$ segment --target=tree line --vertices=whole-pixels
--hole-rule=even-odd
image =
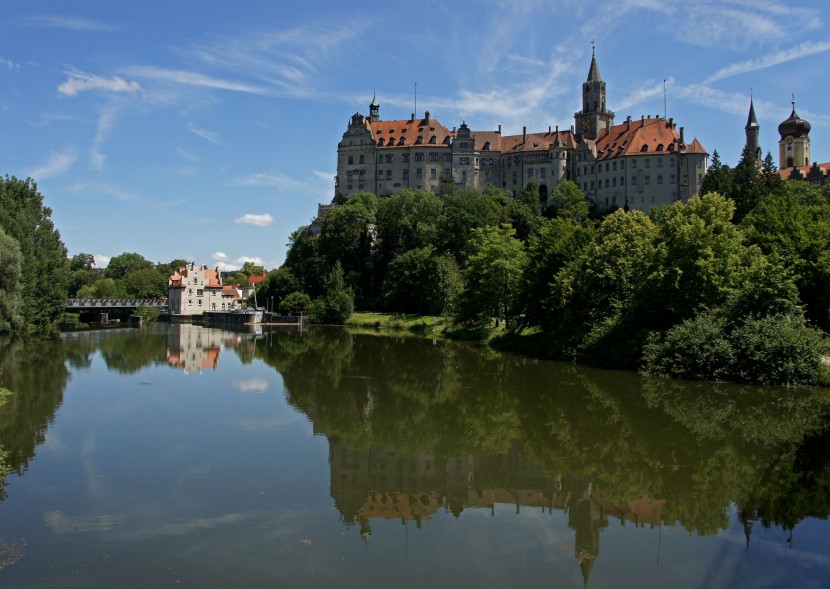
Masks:
[[[546,357],[683,378],[766,383],[811,383],[821,379],[821,360],[824,332],[830,331],[830,188],[780,179],[770,157],[760,163],[748,152],[734,170],[722,164],[716,151],[700,196],[646,213],[621,209],[602,215],[590,210],[578,186],[566,180],[554,191],[548,208],[542,211],[536,186],[531,182],[517,199],[493,186],[483,192],[446,185],[438,194],[408,189],[385,198],[362,192],[329,211],[318,232],[302,226],[291,235],[285,263],[261,284],[259,293],[316,318],[336,292],[358,309],[451,316],[459,327],[475,331],[503,322],[506,332],[492,343],[506,349],[523,349]],[[330,322],[344,322],[352,308],[347,303],[325,317]]]

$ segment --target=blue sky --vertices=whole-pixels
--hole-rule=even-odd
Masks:
[[[383,120],[408,118],[416,104],[451,129],[465,121],[474,131],[501,128],[507,134],[571,127],[590,62],[592,39],[616,120],[664,113],[664,79],[667,113],[710,151],[717,149],[726,163],[736,164],[742,147],[751,91],[761,127],[761,147],[777,156],[777,125],[790,114],[793,93],[798,114],[811,122],[812,160],[830,162],[830,28],[823,2],[802,0],[420,1],[278,3],[273,1],[204,2],[171,0],[138,2],[5,0],[0,31],[0,173],[35,178],[70,253],[93,253],[104,265],[109,257],[133,250],[156,262],[182,258],[230,270],[251,259],[271,269],[282,263],[289,233],[315,216],[317,205],[333,199],[337,144],[354,112],[365,113],[376,90]]]

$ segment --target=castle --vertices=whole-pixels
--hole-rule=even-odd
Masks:
[[[683,127],[678,128],[674,120],[651,115],[614,125],[614,113],[606,107],[606,83],[602,80],[596,58],[593,52],[587,79],[582,85],[582,110],[574,114],[574,125],[568,130],[552,129],[539,133],[528,133],[525,126],[521,135],[503,135],[501,130],[472,131],[465,122],[451,130],[427,113],[417,120],[414,113],[406,120],[382,121],[376,94],[369,106],[369,117],[357,113],[352,116],[338,146],[337,173],[335,180],[335,198],[347,198],[364,191],[383,196],[397,193],[406,188],[437,192],[443,183],[453,183],[456,187],[484,190],[490,185],[516,195],[532,180],[536,181],[542,206],[547,206],[550,197],[562,181],[571,180],[583,191],[589,203],[601,209],[624,207],[648,211],[653,207],[686,200],[699,193],[703,177],[708,167],[708,154],[696,138],[687,144]]]

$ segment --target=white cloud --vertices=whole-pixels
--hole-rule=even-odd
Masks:
[[[199,128],[195,126],[192,122],[188,122],[188,130],[194,134],[210,142],[219,145],[220,141],[217,134],[214,132]]]
[[[251,262],[256,265],[260,266],[267,267],[262,258],[257,257],[241,256],[234,259],[230,260],[226,254],[222,252],[216,252],[210,256],[217,268],[222,272],[239,270],[245,262]]]
[[[645,86],[632,92],[621,100],[615,106],[615,110],[620,111],[624,111],[633,106],[651,99],[662,95],[664,90],[664,81],[656,82],[650,82]],[[674,88],[674,78],[668,78],[665,82],[665,89]]]
[[[259,227],[268,227],[273,225],[274,219],[271,215],[266,213],[267,214],[245,214],[244,216],[240,217],[235,220],[235,224],[247,224]]]
[[[257,173],[241,178],[237,179],[236,183],[244,186],[271,187],[283,190],[291,190],[295,191],[308,189],[308,185],[301,181],[292,178],[284,174],[279,173],[275,174]]]
[[[52,153],[48,162],[30,171],[29,176],[38,181],[48,177],[59,175],[69,170],[72,166],[76,159],[76,155],[73,149],[69,148],[61,152],[56,152]]]
[[[90,156],[93,167],[99,171],[103,171],[106,156],[101,151],[102,145],[113,123],[114,117],[113,111],[109,110],[105,110],[100,113],[96,134],[93,140]]]
[[[133,66],[125,69],[126,74],[136,77],[178,84],[239,92],[260,95],[266,95],[270,93],[268,87],[251,85],[243,82],[232,81],[184,70],[173,70],[151,66]]]
[[[14,62],[7,60],[6,60],[1,57],[0,58],[0,66],[5,66],[8,70],[13,71],[18,70],[20,69],[20,65]]]
[[[267,379],[263,378],[251,378],[246,380],[236,381],[232,381],[231,385],[240,391],[245,392],[255,392],[259,393],[264,392],[269,388],[269,383]]]
[[[336,176],[336,172],[330,171],[325,171],[313,170],[313,174],[319,179],[328,183],[332,183],[333,184],[335,176]]]
[[[195,162],[196,161],[200,161],[200,158],[196,155],[183,149],[179,148],[174,148],[177,153],[184,159]]]
[[[100,254],[94,254],[94,264],[96,268],[106,268],[110,261],[111,257]]]
[[[797,46],[758,58],[729,65],[717,71],[704,82],[707,84],[729,77],[763,69],[805,57],[825,52],[830,51],[830,40],[818,42],[807,41]]]
[[[137,82],[133,81],[129,82],[120,77],[105,78],[79,71],[73,70],[67,73],[68,79],[58,87],[58,92],[65,96],[73,97],[83,91],[101,90],[109,92],[122,93],[132,93],[140,91],[142,88]]]
[[[108,24],[89,19],[56,15],[35,15],[22,18],[18,22],[30,27],[41,28],[53,28],[69,30],[81,32],[110,31],[115,29]]]

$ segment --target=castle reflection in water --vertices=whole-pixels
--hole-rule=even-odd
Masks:
[[[345,523],[360,525],[360,535],[367,540],[371,534],[371,519],[399,519],[404,523],[411,520],[419,527],[442,508],[457,517],[466,509],[487,509],[494,513],[497,504],[515,505],[517,515],[524,508],[540,508],[544,511],[563,510],[568,514],[568,526],[575,530],[575,555],[586,578],[599,551],[599,533],[609,522],[610,517],[639,526],[657,526],[661,524],[665,500],[646,497],[614,502],[602,496],[586,477],[548,476],[538,465],[515,449],[503,454],[467,455],[442,459],[430,453],[406,455],[389,448],[354,449],[345,443],[330,439],[331,495]]]

